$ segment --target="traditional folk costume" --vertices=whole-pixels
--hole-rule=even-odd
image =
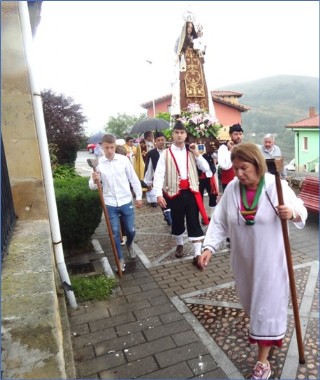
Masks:
[[[157,165],[160,156],[164,154],[164,150],[159,150],[155,148],[147,152],[146,158],[144,183],[145,182],[148,186],[152,186],[153,184],[154,175]],[[154,188],[146,193],[147,202],[153,204],[157,204],[157,197],[156,192]],[[162,213],[163,211],[164,218],[168,225],[172,225],[171,212],[170,208],[166,207],[164,210],[162,207]]]
[[[145,163],[144,162],[144,157],[146,153],[146,149],[142,151],[141,144],[138,144],[136,151],[136,154],[134,162],[134,168],[139,180],[143,180],[144,176]],[[146,146],[144,143],[143,150]]]
[[[224,144],[219,147],[218,152],[218,164],[221,169],[221,182],[223,190],[225,189],[228,184],[232,181],[235,176],[232,163],[231,160],[231,152],[228,148],[227,145]],[[229,135],[231,136],[233,132],[243,132],[243,130],[240,124],[233,124],[229,129]]]
[[[126,144],[123,145],[126,151],[127,155],[127,156],[133,165],[134,165],[135,158],[137,150],[138,149],[134,146],[130,146]]]
[[[144,181],[148,186],[152,186],[153,182],[154,173],[156,169],[157,164],[161,154],[163,154],[164,150],[158,150],[156,147],[148,152],[146,156]],[[157,203],[157,198],[156,193],[154,188],[151,189],[151,190],[146,193],[147,202],[150,203]]]
[[[217,183],[214,175],[216,171],[216,167],[212,155],[213,154],[205,153],[201,156],[208,162],[210,170],[206,171],[198,171],[199,177],[199,190],[203,199],[204,191],[205,189],[208,193],[209,201],[210,217],[212,217],[214,209],[217,203],[217,197],[219,192]]]
[[[286,331],[289,290],[289,286],[284,242],[282,232],[281,221],[276,212],[278,201],[275,178],[272,174],[266,173],[255,194],[250,194],[240,183],[238,178],[234,178],[229,184],[215,210],[215,214],[209,225],[203,246],[214,252],[228,235],[232,242],[230,251],[231,259],[231,267],[234,275],[236,288],[242,305],[245,311],[250,317],[250,332],[249,338],[251,343],[258,341],[263,344],[280,346]],[[297,198],[293,191],[288,185],[286,181],[281,181],[285,204],[297,211],[301,218],[301,222],[294,223],[297,228],[303,228],[307,217],[307,211],[301,199]],[[254,204],[248,207],[252,200]]]
[[[200,193],[199,194],[197,168],[203,171],[209,170],[209,165],[205,159],[201,156],[195,157],[185,146],[181,149],[173,144],[170,148],[166,149],[158,162],[153,182],[157,197],[162,196],[162,192],[164,193],[171,211],[172,221],[172,235],[176,236],[177,245],[183,245],[183,235],[185,231],[185,223],[184,219],[186,218],[188,236],[191,241],[197,241],[203,239],[204,235],[199,220],[199,210],[206,225],[209,221],[205,211]],[[199,251],[194,253],[197,257],[201,252]]]
[[[219,147],[218,152],[218,164],[221,169],[221,183],[224,190],[228,184],[234,179],[235,175],[231,160],[231,151],[229,151],[227,146],[224,144]]]

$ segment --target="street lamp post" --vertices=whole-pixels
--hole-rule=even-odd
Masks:
[[[154,95],[152,95],[153,110],[153,115],[154,119],[156,115],[155,108],[155,102]],[[151,66],[153,62],[149,60],[146,60],[146,62],[150,64]]]

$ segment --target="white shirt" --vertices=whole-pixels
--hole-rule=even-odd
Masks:
[[[153,187],[155,189],[157,196],[162,196],[162,191],[165,175],[166,166],[165,163],[165,154],[161,154],[159,159],[154,176]],[[186,157],[187,157],[186,152],[186,147],[180,148],[173,144],[172,143],[171,149],[174,156],[180,172],[180,177],[182,180],[188,178]],[[201,156],[195,157],[197,167],[202,171],[206,171],[210,170],[208,162]]]
[[[221,169],[226,170],[230,169],[232,167],[231,156],[231,151],[229,151],[227,146],[223,144],[223,145],[220,146],[218,150],[218,164]]]
[[[99,163],[97,167],[97,171],[100,172],[102,183],[104,200],[106,205],[117,207],[119,207],[132,201],[132,194],[130,190],[130,183],[136,196],[136,200],[142,200],[142,190],[140,181],[137,176],[131,163],[125,155],[115,154],[114,158],[111,161],[104,156],[99,158]],[[89,184],[90,189],[96,190],[98,186],[94,182],[90,177]]]

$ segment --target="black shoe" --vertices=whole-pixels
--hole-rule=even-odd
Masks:
[[[175,255],[177,258],[181,258],[183,255],[183,245],[178,245],[176,249]]]
[[[151,203],[151,205],[154,209],[155,208],[157,207],[157,203]]]
[[[200,255],[195,256],[193,259],[193,263],[192,261],[193,265],[194,265],[198,267],[198,269],[202,271],[202,269],[199,265],[198,263],[199,261]]]

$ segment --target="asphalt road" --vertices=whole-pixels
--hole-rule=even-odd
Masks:
[[[86,151],[78,151],[75,166],[77,171],[81,176],[85,176],[89,177],[90,176],[92,172],[92,168],[90,168],[87,162],[87,159],[95,159],[95,158],[94,154],[91,154]]]

